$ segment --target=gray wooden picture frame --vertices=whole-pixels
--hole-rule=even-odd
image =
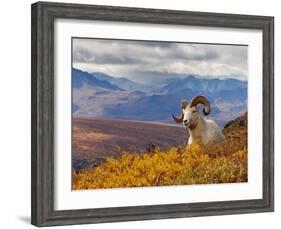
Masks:
[[[32,164],[31,188],[32,192],[31,215],[32,224],[38,226],[44,226],[78,224],[126,221],[186,217],[247,213],[270,212],[274,210],[274,77],[274,17],[195,12],[179,11],[104,6],[39,2],[32,5],[32,113]],[[263,36],[263,198],[246,200],[173,204],[125,207],[54,211],[54,95],[54,21],[59,18],[70,19],[127,22],[204,26],[228,28],[257,29],[262,30]]]

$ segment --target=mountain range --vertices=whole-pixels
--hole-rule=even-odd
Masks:
[[[153,87],[132,81],[124,77],[117,78],[113,77],[101,72],[94,72],[90,74],[93,76],[97,79],[104,81],[106,81],[124,90],[131,91],[135,91],[150,92],[153,88]]]
[[[180,113],[180,103],[183,98],[189,100],[194,96],[199,95],[203,95],[208,98],[211,104],[212,110],[210,117],[218,122],[221,127],[228,121],[240,115],[247,110],[247,82],[234,79],[210,79],[192,75],[187,75],[182,78],[174,78],[167,80],[164,84],[149,85],[141,84],[128,79],[124,77],[119,78],[100,72],[87,73],[73,67],[72,72],[73,107],[72,111],[75,116],[82,116],[111,119],[119,119],[173,123],[170,115]]]

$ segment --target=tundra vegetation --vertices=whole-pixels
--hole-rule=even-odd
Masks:
[[[90,189],[111,188],[138,187],[151,186],[174,185],[206,184],[221,183],[232,183],[247,182],[247,161],[248,156],[247,141],[247,112],[244,115],[226,124],[223,131],[226,140],[220,143],[205,146],[203,145],[191,144],[187,146],[175,147],[165,150],[161,150],[156,147],[142,154],[131,152],[124,152],[116,158],[110,157],[103,163],[94,168],[85,168],[81,170],[72,172],[72,190]]]

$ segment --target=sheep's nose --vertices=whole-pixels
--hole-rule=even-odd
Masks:
[[[185,120],[183,121],[186,126],[188,124],[188,120]]]

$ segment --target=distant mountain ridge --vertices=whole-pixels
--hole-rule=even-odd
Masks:
[[[89,73],[87,72],[85,72],[75,68],[72,68],[72,87],[77,88],[81,87],[84,85],[92,86],[94,87],[98,87],[111,90],[123,90],[117,86],[112,84],[109,82],[105,80],[101,80],[95,77]]]
[[[131,91],[136,91],[149,92],[151,91],[151,87],[147,85],[141,84],[130,80],[124,77],[122,77],[116,78],[101,72],[92,72],[91,75],[100,80],[104,80],[124,90]]]
[[[199,91],[218,92],[223,90],[224,91],[231,91],[239,89],[247,89],[247,82],[238,80],[236,79],[214,79],[198,78],[193,75],[189,75],[185,78],[169,79],[166,84],[161,90],[162,93],[174,93],[181,90],[188,89],[195,89]]]
[[[197,95],[203,95],[207,97],[211,104],[212,110],[210,117],[218,122],[222,127],[226,121],[234,118],[238,115],[247,110],[247,82],[234,79],[208,79],[200,78],[190,75],[185,78],[175,79],[169,79],[165,85],[145,85],[134,82],[125,78],[116,78],[100,72],[89,73],[76,69],[72,69],[73,95],[73,113],[77,116],[83,116],[101,118],[164,122],[165,123],[172,123],[171,115],[180,112],[180,103],[183,98],[188,100]]]

